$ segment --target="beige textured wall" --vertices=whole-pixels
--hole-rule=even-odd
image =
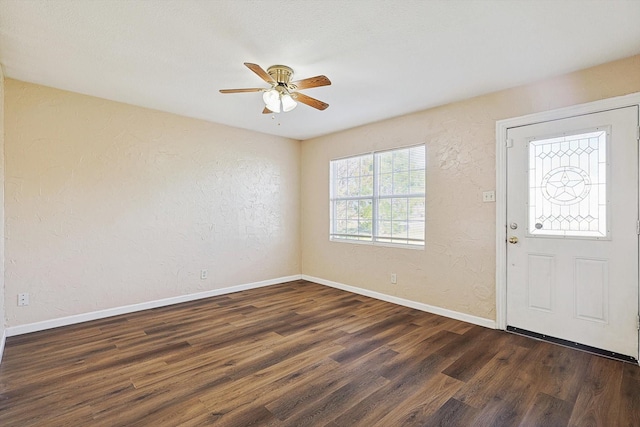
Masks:
[[[4,110],[5,86],[4,73],[0,65],[0,224],[4,225],[4,185],[5,178],[4,155]],[[5,284],[4,273],[5,249],[4,226],[0,227],[0,340],[4,335],[6,326],[5,307]],[[2,348],[0,348],[0,358],[2,355]]]
[[[495,203],[482,203],[482,191],[495,189],[495,123],[499,120],[640,91],[640,55],[529,85],[495,93],[303,142],[302,148],[302,270],[304,274],[489,319],[495,319]],[[334,158],[422,142],[427,145],[427,203],[426,246],[424,251],[330,242],[328,238],[329,224],[329,161]],[[397,274],[398,285],[391,285],[389,279],[392,272]]]
[[[18,292],[29,292],[31,301],[27,308],[9,302],[5,310],[9,327],[18,325],[236,285],[300,274],[300,142],[274,137],[8,79],[6,83],[6,296],[13,303]],[[200,281],[200,269],[209,269],[209,279]]]

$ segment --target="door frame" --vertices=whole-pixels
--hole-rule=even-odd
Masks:
[[[507,324],[507,264],[506,260],[507,254],[507,164],[507,148],[508,142],[507,133],[510,128],[557,120],[609,110],[632,106],[636,106],[640,109],[640,92],[631,94],[542,112],[496,121],[496,128],[496,328],[506,330]],[[640,347],[636,358],[640,361]],[[640,312],[640,297],[638,303],[638,312]],[[638,331],[638,341],[640,344],[640,331]],[[637,135],[640,140],[640,127]]]

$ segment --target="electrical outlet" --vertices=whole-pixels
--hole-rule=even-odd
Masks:
[[[18,306],[28,306],[29,304],[29,294],[27,293],[19,293],[18,296]]]
[[[200,276],[201,280],[204,280],[208,278],[208,269],[202,269],[201,272]]]
[[[391,273],[391,279],[390,277],[391,284],[397,284],[397,277],[396,273]]]

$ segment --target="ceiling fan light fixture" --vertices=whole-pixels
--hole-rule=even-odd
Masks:
[[[292,110],[297,106],[297,102],[293,100],[293,98],[288,94],[283,94],[281,98],[282,104],[282,108],[283,112],[288,112]]]
[[[280,93],[275,89],[271,89],[264,92],[263,96],[263,100],[267,108],[271,111],[275,113],[280,113]]]

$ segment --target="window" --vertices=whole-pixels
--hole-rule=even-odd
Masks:
[[[396,244],[416,246],[424,246],[425,236],[425,145],[372,153],[330,161],[330,239],[338,241],[353,241]]]
[[[608,237],[607,222],[606,172],[607,164],[607,132],[603,130],[539,140],[529,141],[529,223],[528,234],[536,236],[590,237],[603,238]]]

